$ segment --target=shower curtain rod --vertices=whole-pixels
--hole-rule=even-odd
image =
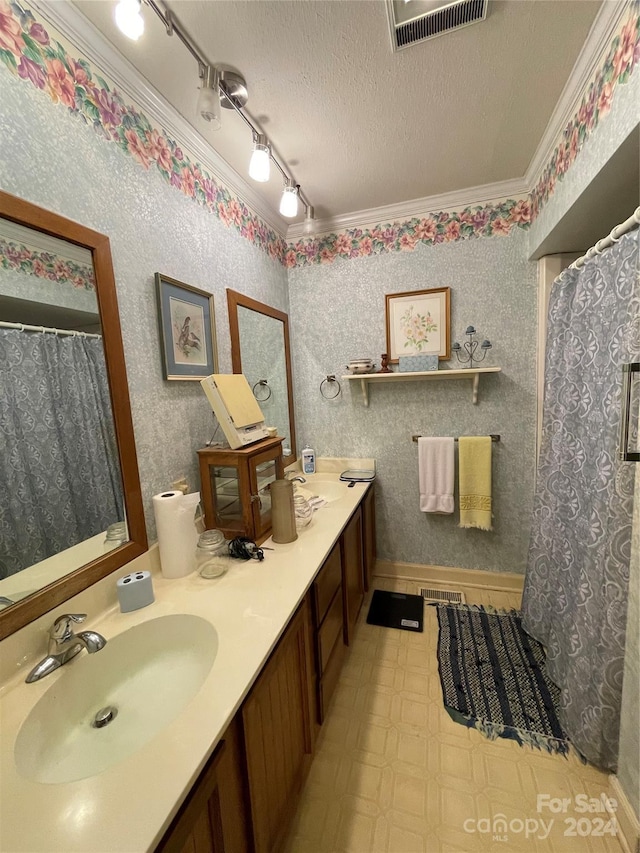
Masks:
[[[48,327],[17,323],[13,323],[5,321],[0,321],[0,327],[5,328],[15,329],[23,331],[46,333],[53,333],[64,336],[78,336],[88,338],[101,338],[101,334],[88,333],[75,330],[65,330]]]
[[[598,255],[615,243],[624,235],[640,225],[640,207],[638,207],[630,217],[622,223],[613,228],[609,235],[596,242],[586,253],[574,261],[567,269],[579,269],[590,259],[596,255]],[[567,271],[565,269],[559,278]]]

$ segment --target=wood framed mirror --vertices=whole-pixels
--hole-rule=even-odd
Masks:
[[[285,465],[295,461],[297,453],[293,399],[293,387],[288,317],[286,313],[251,298],[234,290],[227,289],[227,298],[230,327],[232,366],[233,373],[243,373],[252,388],[265,417],[266,424],[278,428],[278,435],[284,435],[283,448],[290,448],[291,454],[285,457]]]
[[[0,516],[0,640],[19,629],[144,553],[148,548],[113,268],[108,237],[0,190],[0,326],[2,331],[4,423],[0,417],[0,443],[4,443],[3,456],[22,461],[0,469],[0,489],[17,491],[26,506],[29,480],[37,480],[40,504],[23,513],[5,496]],[[86,414],[99,414],[95,431],[75,413],[45,411],[40,432],[53,421],[61,433],[70,422],[75,432],[72,443],[66,436],[66,455],[83,460],[80,489],[52,471],[56,495],[66,495],[74,507],[66,506],[63,497],[53,502],[43,466],[33,475],[29,459],[46,455],[35,448],[32,425],[41,415],[24,408],[12,395],[18,386],[21,401],[40,400],[45,384],[54,385],[56,401],[67,405],[67,383],[59,384],[56,371],[33,361],[17,382],[13,382],[11,357],[29,334],[56,346],[62,339],[80,346],[82,338],[90,338],[99,365],[88,370],[90,378],[75,395]],[[108,479],[115,498],[105,501],[102,480],[93,478],[97,434],[104,435],[104,445],[112,447]],[[84,292],[93,290],[94,311],[62,304],[59,295],[66,285],[69,298],[73,287]],[[92,504],[109,505],[108,511],[77,519],[77,533],[65,531],[66,538],[59,536],[62,517],[80,516]],[[93,317],[98,334],[79,331]],[[29,327],[31,319],[55,318],[57,328],[45,321]],[[34,539],[39,543],[33,554],[21,553],[21,541],[28,552]],[[46,522],[56,532],[55,537],[38,529]],[[93,391],[104,402],[104,409],[94,405]],[[26,361],[19,351],[15,364]],[[62,360],[69,366],[68,347]],[[50,459],[65,455],[56,450]],[[57,287],[55,299],[48,296]]]

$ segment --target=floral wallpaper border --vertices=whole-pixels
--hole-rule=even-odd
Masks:
[[[537,216],[554,191],[557,181],[562,179],[575,160],[586,140],[610,110],[616,88],[627,82],[640,58],[640,0],[634,0],[630,5],[630,13],[621,30],[613,39],[602,65],[582,97],[580,106],[563,131],[561,138],[536,185],[530,194],[533,219]]]
[[[419,244],[430,245],[479,237],[505,236],[515,227],[528,228],[575,160],[587,138],[609,112],[617,86],[626,83],[640,57],[640,0],[631,1],[629,17],[612,42],[601,66],[584,95],[580,106],[565,129],[535,188],[527,198],[469,207],[460,212],[439,212],[401,222],[381,224],[369,229],[352,228],[320,237],[311,237],[289,244],[188,155],[163,131],[152,127],[148,119],[96,73],[85,59],[74,59],[20,3],[0,0],[0,59],[12,74],[46,92],[55,103],[61,103],[108,141],[114,142],[144,169],[155,168],[168,184],[203,206],[227,226],[287,267],[332,263],[336,258],[354,258],[396,251],[413,251]]]
[[[413,251],[418,244],[432,245],[478,237],[507,235],[515,225],[528,229],[531,219],[530,203],[527,199],[509,200],[483,206],[467,207],[461,212],[448,212],[432,213],[425,217],[416,217],[404,222],[389,223],[369,229],[355,228],[317,238],[307,238],[290,245],[284,257],[286,267],[305,266],[317,263],[331,263],[337,258],[353,258],[399,251]]]
[[[88,291],[95,291],[95,281],[93,268],[70,259],[66,259],[52,253],[40,251],[19,243],[0,237],[0,265],[3,269],[16,271],[63,284],[69,284],[76,288]]]

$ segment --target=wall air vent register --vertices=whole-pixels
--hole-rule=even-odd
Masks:
[[[487,14],[488,0],[456,0],[452,2],[443,2],[443,0],[387,0],[387,6],[393,50],[398,50],[468,25],[484,20]]]

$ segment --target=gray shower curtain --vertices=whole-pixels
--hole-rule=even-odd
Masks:
[[[103,531],[113,522],[124,519],[122,488],[102,340],[0,328],[0,578],[6,577]]]
[[[617,764],[635,465],[617,460],[617,448],[621,409],[622,363],[640,359],[640,289],[638,277],[638,231],[634,231],[577,270],[568,270],[554,285],[549,306],[543,416],[543,434],[538,469],[533,522],[522,606],[524,629],[547,648],[547,673],[561,689],[560,722],[580,753],[602,769],[615,770]]]

